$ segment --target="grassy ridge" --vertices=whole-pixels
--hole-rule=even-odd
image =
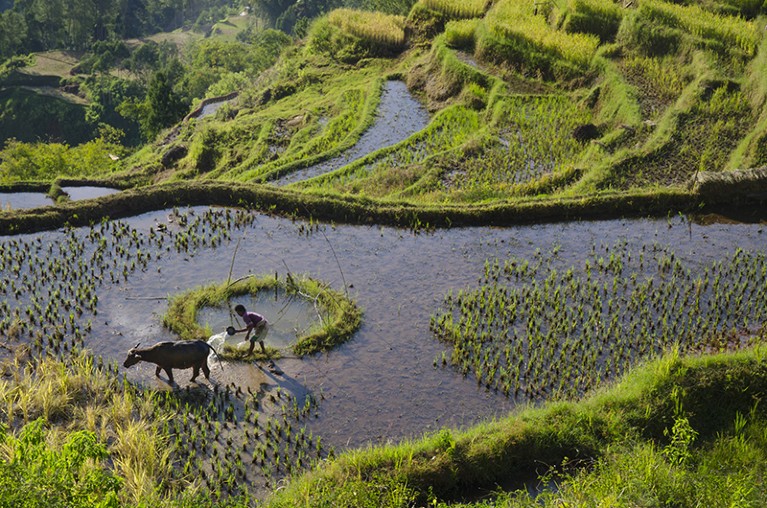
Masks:
[[[690,478],[696,470],[684,457],[704,456],[709,446],[720,449],[727,446],[738,419],[749,415],[755,436],[765,425],[764,418],[752,412],[767,389],[767,371],[761,363],[766,352],[763,345],[752,350],[734,354],[684,358],[671,354],[642,367],[628,375],[618,383],[579,402],[550,403],[538,408],[525,409],[500,420],[459,432],[444,430],[419,440],[388,447],[379,447],[347,453],[322,468],[305,475],[274,496],[268,506],[405,506],[414,501],[438,503],[456,499],[467,492],[492,491],[500,484],[522,486],[522,482],[537,480],[529,474],[535,470],[547,472],[547,466],[563,466],[559,489],[533,503],[525,493],[503,498],[502,506],[529,506],[541,502],[546,506],[609,502],[619,506],[632,506],[631,496],[614,497],[615,475],[620,468],[636,467],[643,461],[648,450],[668,450],[651,457],[658,465],[680,477],[690,468]],[[567,469],[581,461],[594,462],[600,466],[591,473],[585,470],[592,484],[601,481],[605,490],[584,491],[585,480],[577,473],[567,477]],[[755,480],[747,499],[756,500],[765,494],[766,485],[755,476],[745,475]],[[763,439],[757,439],[749,449],[751,456],[764,456],[767,446]],[[686,507],[710,498],[715,492],[695,492]],[[688,490],[681,482],[668,488],[669,499]],[[615,465],[618,450],[632,450],[622,463]],[[641,487],[652,489],[652,477],[646,477]],[[683,428],[697,437],[684,441]],[[738,448],[726,455],[735,459]],[[464,506],[486,506],[483,502]]]
[[[721,203],[736,204],[732,197],[712,196],[704,203],[691,194],[665,190],[647,192],[604,194],[587,197],[565,198],[555,200],[521,199],[512,203],[465,206],[443,205],[423,206],[405,202],[378,203],[367,199],[346,197],[328,198],[265,186],[213,182],[179,183],[121,192],[93,200],[73,202],[29,210],[17,210],[0,215],[0,234],[4,235],[53,229],[65,224],[80,226],[100,222],[104,217],[117,218],[132,216],[145,212],[180,206],[212,205],[245,207],[265,212],[330,221],[367,224],[376,223],[408,228],[441,227],[465,225],[509,225],[525,223],[625,216],[667,215],[669,210],[680,211],[703,210],[704,204],[710,207]]]
[[[207,340],[211,333],[197,322],[197,313],[203,307],[208,306],[219,307],[226,306],[232,297],[247,294],[255,295],[262,291],[281,289],[289,297],[298,297],[314,302],[320,322],[320,326],[299,337],[292,348],[297,355],[306,355],[329,350],[351,338],[361,322],[361,311],[348,297],[329,288],[326,284],[306,276],[297,277],[289,276],[283,280],[272,277],[251,278],[201,287],[173,297],[169,300],[168,310],[163,318],[163,324],[184,340]],[[245,359],[233,352],[228,354],[239,359]],[[275,358],[276,351],[270,351],[270,357]]]

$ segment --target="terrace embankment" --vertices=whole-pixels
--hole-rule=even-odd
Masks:
[[[498,226],[578,220],[595,220],[619,217],[663,216],[688,212],[712,212],[725,213],[730,209],[762,203],[764,196],[741,192],[698,195],[694,193],[670,190],[640,191],[633,193],[604,193],[591,196],[542,200],[532,199],[484,205],[419,205],[404,201],[396,202],[349,197],[324,197],[261,185],[254,185],[223,182],[187,182],[134,189],[84,202],[73,202],[28,210],[19,210],[0,214],[0,234],[5,235],[48,230],[66,225],[81,226],[107,218],[124,218],[151,211],[186,205],[240,206],[283,215],[346,223],[391,225],[410,228],[493,225]]]

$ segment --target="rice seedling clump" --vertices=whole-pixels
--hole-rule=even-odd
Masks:
[[[436,337],[450,345],[451,349],[435,360],[435,365],[453,366],[466,376],[474,376],[479,385],[522,399],[572,398],[622,374],[638,362],[674,349],[684,353],[724,351],[747,346],[764,324],[767,299],[767,259],[763,252],[751,252],[738,249],[727,259],[702,266],[683,263],[670,247],[658,244],[646,245],[637,250],[623,243],[613,245],[593,244],[590,253],[583,262],[568,266],[557,262],[557,249],[526,259],[488,260],[478,286],[448,293],[444,301],[444,310],[432,316],[431,328]]]

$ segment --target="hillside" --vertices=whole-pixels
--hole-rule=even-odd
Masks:
[[[49,206],[0,210],[0,506],[397,507],[764,506],[767,495],[766,339],[767,275],[762,206],[767,184],[767,4],[761,0],[529,0],[440,0],[349,2],[315,17],[295,12],[329,5],[301,0],[277,16],[250,13],[251,2],[199,1],[189,20],[158,0],[148,0],[140,34],[111,13],[113,39],[91,40],[71,8],[53,46],[80,34],[81,53],[43,47],[32,56],[12,55],[0,67],[0,100],[16,107],[0,157],[0,196],[39,196]],[[198,376],[176,366],[176,379],[141,356],[153,340],[209,340],[221,349]],[[246,352],[232,333],[235,303],[263,313],[273,327],[264,347]],[[703,224],[709,211],[744,212],[752,223]],[[357,5],[413,5],[399,14],[352,9]],[[0,0],[0,28],[25,17]],[[98,198],[80,200],[64,189],[105,190]],[[45,139],[31,120],[52,123],[56,139]],[[57,134],[76,125],[87,129],[70,140]],[[13,45],[0,32],[0,57]],[[55,117],[41,97],[63,108]]]
[[[345,166],[289,186],[311,194],[352,196],[417,203],[482,203],[536,197],[558,198],[617,192],[692,190],[695,178],[708,173],[725,173],[767,165],[764,139],[766,130],[767,56],[758,8],[713,3],[687,6],[650,0],[625,6],[593,0],[541,4],[504,1],[468,4],[430,0],[416,3],[407,18],[350,11],[336,11],[314,23],[305,39],[283,53],[280,61],[216,115],[183,124],[127,161],[123,176],[138,177],[146,184],[192,179],[267,183],[334,157],[352,148],[373,122],[385,80],[402,80],[431,113],[429,125],[400,142],[386,145]],[[163,158],[172,149],[180,156]]]

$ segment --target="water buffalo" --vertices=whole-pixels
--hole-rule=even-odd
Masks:
[[[156,374],[159,378],[160,370],[165,370],[171,383],[174,383],[172,369],[180,369],[193,368],[192,382],[194,382],[201,368],[208,381],[210,370],[207,364],[207,358],[211,349],[218,356],[217,352],[206,342],[201,340],[194,341],[170,341],[160,342],[150,347],[144,348],[138,348],[139,344],[129,350],[128,355],[123,365],[127,368],[141,361],[157,364]]]

